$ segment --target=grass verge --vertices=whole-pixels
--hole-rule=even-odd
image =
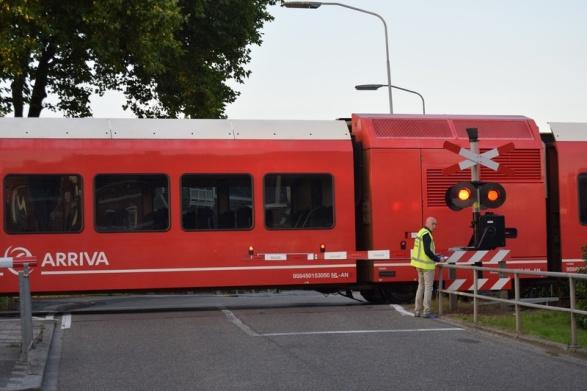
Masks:
[[[571,319],[570,314],[556,311],[526,309],[520,312],[521,331],[521,335],[536,337],[548,341],[569,345],[571,341]],[[479,326],[495,329],[511,333],[515,333],[515,314],[513,308],[508,306],[503,307],[499,305],[493,305],[489,306],[479,306],[478,321]],[[445,315],[462,322],[473,324],[473,305],[469,302],[459,302],[457,311],[450,311],[446,310]],[[587,330],[577,327],[576,335],[578,347],[587,348]]]

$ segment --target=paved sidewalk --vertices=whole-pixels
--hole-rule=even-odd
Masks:
[[[40,390],[42,385],[43,377],[55,325],[55,320],[33,319],[33,333],[34,347],[29,353],[28,363],[22,360],[20,351],[21,335],[21,324],[19,318],[0,318],[0,391],[27,390]]]

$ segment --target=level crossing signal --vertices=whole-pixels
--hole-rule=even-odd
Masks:
[[[492,182],[486,182],[472,181],[470,182],[460,182],[447,189],[445,196],[445,200],[448,207],[453,210],[458,211],[468,207],[472,207],[478,201],[480,205],[480,209],[492,209],[500,207],[506,201],[506,193],[504,187],[498,183]]]

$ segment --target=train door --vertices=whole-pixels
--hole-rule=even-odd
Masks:
[[[371,149],[367,151],[368,183],[369,188],[370,222],[370,249],[377,249],[382,248],[391,250],[393,254],[408,256],[411,245],[411,233],[418,231],[422,223],[422,210],[421,149]]]

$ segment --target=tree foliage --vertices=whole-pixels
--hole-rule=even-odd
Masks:
[[[250,73],[245,67],[250,60],[250,45],[261,43],[260,30],[266,21],[273,20],[266,8],[276,0],[1,0],[0,5],[0,117],[12,111],[17,116],[23,116],[28,105],[28,117],[38,117],[43,109],[60,110],[68,116],[91,116],[90,95],[96,93],[101,95],[108,90],[121,90],[126,98],[125,108],[130,108],[138,117],[222,117],[226,103],[234,102],[238,93],[225,84],[229,78],[241,83]],[[56,103],[50,104],[46,99],[48,93],[56,97]]]

